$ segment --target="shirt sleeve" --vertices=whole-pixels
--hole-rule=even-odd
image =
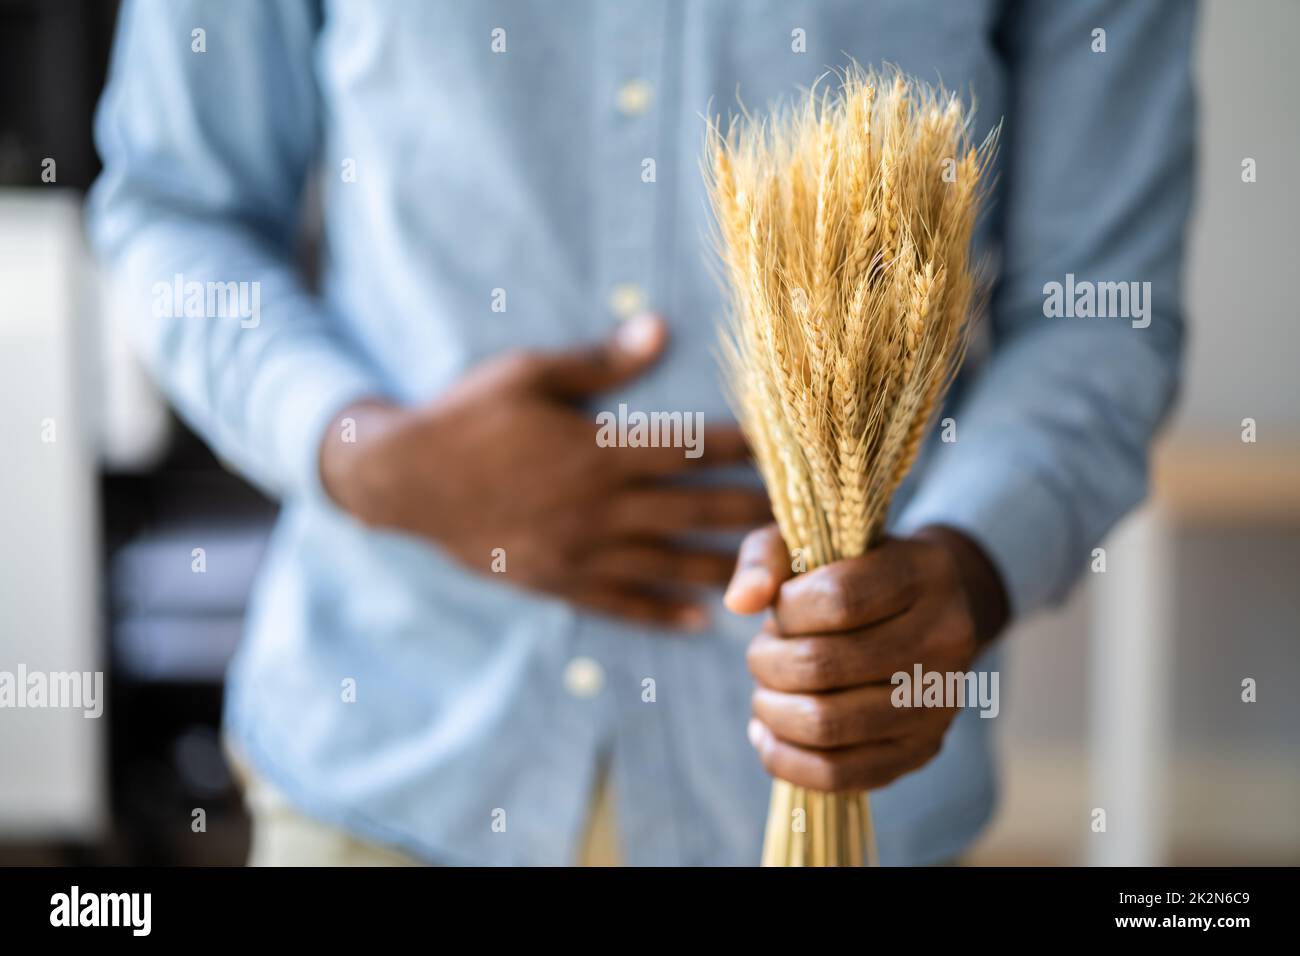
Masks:
[[[1189,212],[1194,156],[1194,101],[1190,67],[1195,5],[1184,0],[1115,0],[1063,3],[1027,0],[1008,5],[1003,38],[1009,84],[1001,150],[1002,182],[995,217],[1002,263],[990,303],[993,353],[955,412],[956,442],[934,444],[929,466],[898,522],[902,532],[937,522],[962,530],[982,545],[1004,578],[1014,614],[1024,614],[1063,598],[1108,529],[1146,494],[1149,445],[1177,390],[1184,333],[1180,292],[1184,232]],[[1047,317],[1047,284],[1075,281],[1140,283],[1148,291],[1145,318]]]
[[[90,238],[112,277],[120,307],[147,365],[182,416],[222,456],[267,490],[284,495],[319,495],[318,445],[331,418],[357,397],[384,392],[377,375],[349,344],[330,311],[304,288],[293,262],[300,198],[318,147],[318,98],[312,71],[318,23],[315,3],[253,0],[128,0],[122,11],[106,89],[96,115],[96,139],[105,167],[88,200]]]

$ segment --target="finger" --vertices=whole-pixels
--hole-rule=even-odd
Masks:
[[[642,314],[629,319],[620,325],[614,333],[597,344],[563,351],[527,353],[513,361],[519,366],[515,371],[522,384],[539,389],[561,399],[574,400],[612,389],[634,378],[646,370],[663,353],[667,340],[667,327],[661,318],[648,314]]]
[[[836,632],[866,627],[902,613],[914,604],[923,591],[927,570],[923,565],[930,551],[905,540],[890,539],[860,557],[838,561],[799,575],[782,585],[775,607],[775,619],[780,633],[788,635]]]
[[[708,615],[702,606],[688,600],[655,594],[634,587],[618,585],[610,582],[590,582],[559,589],[558,593],[581,606],[622,620],[690,631],[700,631],[708,625]]]
[[[698,438],[698,444],[691,447],[699,451],[695,457],[690,457],[685,453],[692,449],[674,446],[648,447],[621,447],[617,457],[619,462],[628,474],[640,477],[662,477],[707,468],[723,467],[748,461],[751,456],[749,447],[740,429],[732,424],[708,427]]]
[[[905,614],[860,632],[784,637],[766,628],[752,640],[747,650],[747,663],[752,674],[760,684],[775,690],[791,693],[818,693],[872,683],[886,683],[898,672],[910,672],[922,649],[926,628],[913,614]]]
[[[608,505],[607,526],[613,534],[655,536],[680,534],[685,532],[724,529],[752,528],[770,521],[771,515],[766,496],[756,489],[728,487],[672,487],[668,488],[638,488],[619,493]]]
[[[750,460],[751,452],[748,443],[741,429],[734,425],[715,425],[705,430],[705,441],[703,447],[703,454],[699,463],[708,466],[719,466],[744,462]]]
[[[898,738],[927,725],[942,726],[951,716],[947,711],[937,708],[903,708],[893,706],[891,686],[877,684],[820,694],[798,694],[784,693],[760,686],[755,691],[752,698],[753,712],[777,737],[786,742],[813,749],[835,749]]]
[[[904,738],[832,750],[813,750],[780,740],[761,720],[754,718],[749,724],[749,737],[769,774],[799,786],[822,792],[858,791],[876,789],[925,764],[939,752],[942,738]]]
[[[625,543],[601,547],[584,558],[580,565],[581,571],[601,579],[652,585],[685,585],[720,586],[727,582],[732,566],[730,556],[724,553],[675,547],[669,545],[648,543]]]
[[[769,606],[775,598],[782,582],[792,576],[789,552],[777,526],[771,524],[750,533],[743,541],[739,550],[734,574],[728,587],[724,600],[728,609],[737,614],[753,614]]]

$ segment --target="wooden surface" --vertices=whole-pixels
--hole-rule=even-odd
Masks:
[[[1164,442],[1155,450],[1152,478],[1153,497],[1162,513],[1177,523],[1215,525],[1300,525],[1300,435],[1251,444],[1227,441],[1221,442],[1176,438]]]

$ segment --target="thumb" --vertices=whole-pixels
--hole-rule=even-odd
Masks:
[[[533,381],[536,386],[558,397],[569,399],[578,399],[614,388],[642,373],[663,353],[667,340],[667,328],[662,318],[644,312],[623,322],[614,333],[598,344],[575,349],[537,355],[533,371]]]
[[[776,525],[772,523],[749,534],[740,546],[736,569],[724,597],[724,602],[730,611],[739,614],[753,614],[771,605],[775,601],[780,585],[792,575],[788,550]]]

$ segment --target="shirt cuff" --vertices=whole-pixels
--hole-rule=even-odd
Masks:
[[[249,409],[266,409],[268,413],[259,430],[263,453],[259,458],[270,463],[282,496],[332,503],[321,482],[319,463],[321,442],[335,417],[349,405],[368,397],[386,396],[389,391],[374,372],[345,352],[333,341],[323,337],[295,343],[291,352],[275,356],[259,373],[258,385],[248,404]]]
[[[1085,563],[1076,553],[1076,538],[1071,529],[1068,510],[1045,477],[1015,462],[1020,456],[1007,447],[989,452],[945,459],[941,452],[931,471],[924,475],[918,491],[901,511],[893,532],[907,535],[927,525],[943,525],[964,533],[980,546],[1001,575],[1013,618],[1021,617],[1060,600],[1068,589],[1072,569]]]

